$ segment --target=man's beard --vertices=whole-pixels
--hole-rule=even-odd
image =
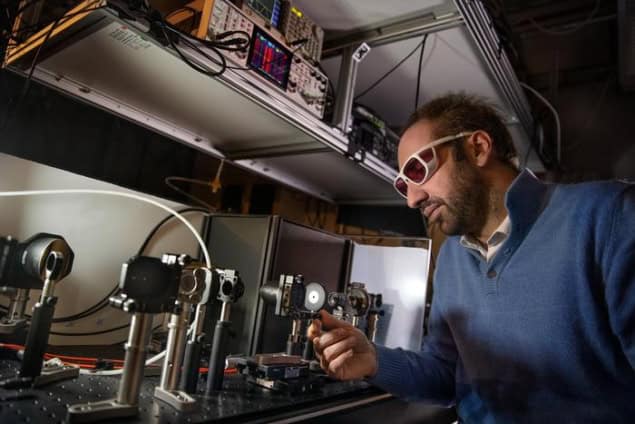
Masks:
[[[452,176],[454,187],[453,192],[446,201],[439,199],[445,208],[439,215],[437,221],[440,230],[448,236],[471,234],[479,234],[486,221],[488,210],[488,188],[478,171],[466,160],[456,162],[456,167]],[[429,203],[437,202],[434,200]]]

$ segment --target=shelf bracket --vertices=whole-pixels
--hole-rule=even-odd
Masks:
[[[346,47],[342,59],[342,66],[339,74],[338,89],[334,111],[333,121],[333,125],[346,135],[350,133],[351,129],[351,114],[354,97],[354,92],[358,67],[360,63],[367,55],[370,51],[370,47],[364,42],[355,49],[351,46]]]

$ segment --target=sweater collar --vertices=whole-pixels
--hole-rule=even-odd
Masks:
[[[524,169],[516,178],[510,186],[505,196],[505,204],[512,223],[512,233],[522,230],[528,230],[533,224],[546,206],[550,196],[550,185],[540,182],[531,170]]]
[[[525,168],[516,178],[509,187],[505,197],[505,203],[511,222],[511,232],[510,236],[503,246],[505,250],[509,253],[513,252],[524,239],[548,203],[553,190],[553,185],[543,183],[529,170]]]

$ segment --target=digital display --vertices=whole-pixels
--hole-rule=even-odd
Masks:
[[[292,58],[292,54],[280,44],[274,40],[267,34],[256,27],[254,27],[248,60],[249,66],[270,80],[283,89],[286,89],[287,82]]]
[[[247,3],[249,7],[261,15],[270,22],[273,27],[279,29],[280,22],[281,6],[281,0],[248,0]]]

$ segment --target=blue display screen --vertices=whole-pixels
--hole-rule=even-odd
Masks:
[[[248,60],[248,65],[273,82],[281,88],[286,89],[291,62],[292,57],[292,53],[286,49],[279,43],[274,40],[267,34],[258,28],[254,27]]]

